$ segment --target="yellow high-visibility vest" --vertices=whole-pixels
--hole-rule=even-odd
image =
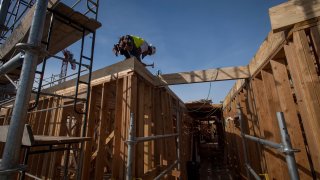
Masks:
[[[140,46],[146,41],[140,37],[131,35],[132,39],[133,38],[135,46],[138,48],[140,48]]]

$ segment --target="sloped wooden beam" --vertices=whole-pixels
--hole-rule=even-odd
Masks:
[[[269,14],[271,22],[272,30],[275,32],[280,31],[292,26],[297,23],[298,23],[315,18],[320,16],[320,0],[291,0],[269,9]]]
[[[168,85],[186,84],[195,83],[207,82],[218,81],[227,80],[242,79],[249,78],[250,76],[249,70],[248,66],[238,66],[234,67],[226,67],[213,69],[201,70],[187,72],[183,72],[168,74],[164,74],[159,76],[163,83],[163,84]]]

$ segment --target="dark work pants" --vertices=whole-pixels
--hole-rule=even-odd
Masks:
[[[136,57],[137,60],[141,61],[141,57],[140,59],[141,53],[140,55],[139,51],[134,51],[133,49],[130,53],[126,50],[120,50],[120,54],[125,56],[126,58],[127,59],[131,57],[132,56]]]
[[[135,45],[133,45],[133,48],[131,52],[130,52],[132,56],[136,57],[140,62],[141,60],[141,50],[140,49],[135,47]]]

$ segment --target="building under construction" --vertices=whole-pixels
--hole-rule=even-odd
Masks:
[[[79,0],[73,4],[57,0],[2,0],[0,11],[0,151],[0,179],[161,179],[278,179],[282,180],[313,179],[320,179],[320,48],[320,0],[292,0],[269,9],[272,29],[248,65],[154,75],[137,59],[131,58],[92,72],[96,30],[102,26],[98,18],[99,0]],[[186,103],[170,90],[169,85],[220,81],[237,80],[221,104],[213,104],[208,100]],[[62,64],[71,63],[76,67],[76,73],[67,76],[64,64],[60,75],[54,76],[49,80],[44,77],[48,60],[62,61]],[[68,59],[62,55],[68,47],[76,43],[80,48],[79,54],[69,55]]]

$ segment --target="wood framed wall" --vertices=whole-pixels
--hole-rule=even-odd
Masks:
[[[176,121],[179,116],[181,123],[181,146],[180,150],[181,158],[181,170],[180,174],[182,179],[186,179],[186,162],[191,159],[191,134],[188,132],[191,126],[192,119],[187,115],[187,111],[184,104],[169,88],[155,86],[157,79],[136,60],[130,59],[105,68],[97,71],[93,73],[93,77],[89,105],[89,111],[87,125],[87,137],[92,137],[92,141],[85,143],[82,179],[102,179],[107,177],[115,179],[124,179],[127,156],[127,145],[125,142],[128,137],[128,131],[130,112],[134,113],[135,124],[136,130],[135,135],[140,137],[147,136],[177,133]],[[176,151],[177,146],[175,137],[166,139],[140,143],[136,145],[134,151],[133,176],[137,178],[148,179],[152,179],[165,169],[167,165],[171,165],[177,158]],[[31,126],[34,134],[39,135],[68,136],[81,136],[82,115],[76,114],[73,109],[73,106],[70,106],[49,111],[45,111],[29,113],[27,121]],[[32,155],[28,161],[30,173],[39,177],[46,179],[59,179],[63,171],[65,154],[61,152],[37,155]],[[42,97],[38,106],[38,110],[65,105],[73,102],[65,99]],[[54,92],[63,95],[72,95],[74,90],[73,80],[47,90],[47,92]],[[74,178],[74,171],[77,167],[76,160],[79,156],[79,152],[71,151],[69,165],[69,178]],[[1,125],[10,123],[11,107],[1,109],[1,117],[0,121]],[[174,170],[166,179],[173,179],[178,174]],[[77,108],[80,110],[84,107],[78,104]],[[106,71],[112,69],[114,71]]]
[[[274,141],[280,143],[280,134],[275,113],[279,111],[284,112],[286,122],[293,147],[298,149],[302,152],[295,153],[300,179],[315,179],[320,178],[320,154],[319,156],[320,144],[319,138],[320,132],[320,90],[320,69],[319,65],[320,27],[318,22],[314,23],[303,22],[302,24],[297,24],[286,32],[270,33],[249,65],[251,77],[245,80],[238,80],[225,99],[224,104],[224,112],[226,139],[227,149],[231,163],[236,162],[240,164],[233,163],[239,173],[246,177],[243,161],[243,156],[239,125],[237,121],[233,120],[236,115],[236,104],[240,103],[244,115],[245,131],[248,134]],[[282,154],[272,149],[260,146],[253,142],[247,141],[250,164],[258,174],[267,174],[270,179],[289,179],[287,167],[284,157]],[[231,161],[235,159],[238,161]]]

